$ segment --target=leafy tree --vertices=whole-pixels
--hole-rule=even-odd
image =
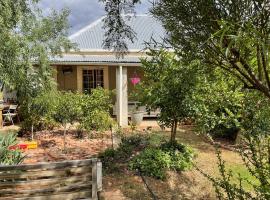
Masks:
[[[31,129],[32,135],[32,140],[34,137],[34,131],[36,130],[40,130],[53,128],[56,124],[56,123],[53,118],[53,114],[55,111],[56,104],[57,102],[57,97],[58,93],[55,89],[50,89],[49,91],[45,90],[43,91],[35,97],[29,98],[27,104],[25,103],[21,105],[20,110],[20,115],[21,115],[23,119],[22,128],[23,131],[30,131]]]
[[[270,99],[269,63],[270,21],[269,7],[270,3],[268,0],[215,0],[217,1],[208,0],[204,1],[200,0],[189,1],[175,0],[161,0],[156,2],[150,12],[161,21],[165,28],[169,33],[168,41],[178,52],[178,54],[183,56],[189,60],[198,59],[203,62],[205,66],[222,68],[238,79],[243,82],[245,88],[258,90]]]
[[[153,1],[153,5],[150,11],[156,18],[160,20],[168,33],[167,41],[181,57],[185,57],[188,61],[196,59],[200,60],[205,66],[212,67],[219,67],[225,70],[242,82],[245,88],[258,90],[270,99],[269,57],[270,31],[269,9],[270,3],[268,0],[219,0],[215,1],[209,0],[204,1],[200,0],[189,1],[175,0],[163,0]],[[106,36],[108,41],[112,38],[119,40],[120,32],[124,30],[120,20],[116,20],[121,18],[121,12],[133,13],[128,8],[132,6],[134,11],[134,3],[138,3],[138,1],[115,0],[112,4],[106,4],[107,18],[112,19],[106,25],[111,31]],[[123,46],[123,43],[117,42],[116,46]],[[121,6],[124,2],[126,6]],[[114,5],[109,9],[109,5]]]
[[[72,124],[77,121],[79,121],[79,120],[82,115],[82,109],[80,105],[79,100],[82,96],[79,94],[75,94],[71,92],[68,92],[60,93],[60,91],[56,97],[57,98],[56,103],[55,110],[53,114],[54,119],[58,122],[62,124],[64,128],[64,151],[66,151],[66,133],[68,124]]]
[[[112,49],[116,52],[116,56],[118,57],[123,56],[127,53],[128,49],[127,42],[129,39],[132,43],[136,37],[136,34],[132,29],[127,23],[127,22],[135,12],[134,7],[135,9],[135,4],[140,3],[140,0],[99,0],[105,4],[105,11],[107,14],[103,20],[104,24],[104,27],[106,31],[105,33],[104,48],[111,50]]]
[[[37,95],[42,89],[52,87],[52,69],[50,65],[50,58],[60,54],[73,46],[69,41],[67,37],[67,30],[68,26],[67,19],[69,13],[66,9],[59,13],[54,11],[49,15],[44,16],[36,4],[40,1],[38,0],[20,0],[16,1],[10,0],[3,0],[0,4],[0,80],[11,89],[15,89],[21,102],[28,104],[28,99]]]
[[[81,108],[83,112],[80,121],[80,128],[91,132],[91,131],[95,130],[96,131],[100,131],[109,130],[111,126],[113,123],[113,121],[110,114],[110,109],[112,108],[111,93],[107,90],[102,88],[99,88],[92,90],[90,95],[82,95],[80,102]]]
[[[142,102],[152,109],[157,109],[159,108],[161,112],[159,117],[159,121],[164,125],[171,128],[171,142],[174,143],[175,141],[177,127],[178,123],[189,117],[191,105],[188,97],[196,85],[197,73],[191,66],[185,65],[181,62],[177,56],[173,53],[165,52],[167,51],[163,49],[159,51],[152,50],[147,54],[153,58],[149,60],[147,59],[142,60],[142,67],[144,71],[144,79],[142,83],[139,87],[137,96],[140,97]],[[196,66],[196,63],[192,64]]]
[[[192,113],[193,119],[199,132],[206,133],[211,133],[211,136],[226,137],[235,140],[241,126],[241,121],[243,110],[243,102],[245,93],[242,90],[242,85],[236,79],[229,76],[220,69],[213,70],[202,73],[198,76],[198,80],[195,87],[192,91],[190,95],[193,114]]]

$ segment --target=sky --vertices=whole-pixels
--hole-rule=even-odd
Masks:
[[[101,17],[105,14],[104,9],[104,5],[98,0],[41,0],[39,4],[41,8],[45,14],[49,13],[51,9],[60,10],[64,8],[68,8],[71,12],[69,17],[68,19],[71,27],[70,28],[69,33],[72,34],[77,31],[93,22]],[[142,0],[140,5],[137,5],[136,12],[138,14],[147,14],[149,8],[151,4],[148,0]]]

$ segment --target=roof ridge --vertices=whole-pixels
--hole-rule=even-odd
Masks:
[[[146,14],[121,14],[121,16],[128,16],[141,17],[150,17],[150,15]]]
[[[78,31],[68,37],[70,40],[76,37],[82,33],[95,26],[101,22],[105,17],[106,16],[102,16],[102,17],[98,19],[86,26],[82,28]]]
[[[78,36],[82,33],[86,31],[100,23],[105,17],[106,16],[102,16],[102,17],[98,19],[86,26],[82,28],[68,37],[69,39],[73,39]],[[134,16],[135,18],[138,17],[151,17],[150,15],[146,14],[134,14],[136,15],[128,14],[120,14],[125,17],[126,16]]]

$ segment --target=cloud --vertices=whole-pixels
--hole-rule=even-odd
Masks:
[[[40,8],[42,9],[45,14],[50,12],[51,9],[60,10],[64,8],[68,8],[71,12],[68,21],[69,19],[70,26],[71,26],[70,30],[70,34],[71,34],[86,26],[94,21],[98,19],[105,14],[104,9],[104,5],[97,0],[60,0],[62,1],[56,0],[41,0],[39,4]],[[139,6],[138,4],[136,9],[138,14],[143,14],[147,13],[148,9],[149,8],[151,4],[150,4],[149,0],[142,0],[142,2]]]

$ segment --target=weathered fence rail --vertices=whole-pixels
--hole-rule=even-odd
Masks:
[[[49,163],[31,164],[11,166],[0,166],[0,200],[66,200],[81,199],[98,200],[98,192],[102,190],[102,163],[97,159],[89,159],[87,160],[79,160]]]

